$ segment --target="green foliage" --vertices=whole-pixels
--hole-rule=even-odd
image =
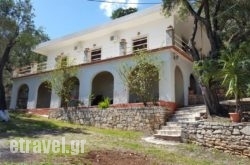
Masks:
[[[219,114],[220,108],[215,89],[213,88],[217,86],[218,82],[216,79],[218,71],[221,67],[218,63],[221,53],[220,53],[223,48],[229,45],[234,45],[238,47],[243,41],[248,41],[250,34],[250,0],[242,0],[238,1],[232,0],[227,0],[223,1],[219,0],[215,1],[207,0],[162,0],[163,4],[163,12],[167,17],[172,13],[181,15],[186,15],[191,16],[194,20],[193,25],[193,31],[189,37],[190,49],[190,53],[195,61],[197,61],[194,66],[197,78],[200,80],[201,85],[206,86],[205,90],[203,90],[203,94],[208,111],[212,114]],[[200,26],[206,34],[201,36],[207,37],[211,50],[205,55],[208,59],[203,60],[203,56],[196,44],[196,40],[198,36],[197,33]]]
[[[78,71],[78,67],[76,66],[74,66],[74,62],[68,62],[68,64],[66,66],[64,60],[59,59],[56,66],[56,69],[49,73],[45,79],[45,81],[49,82],[51,85],[51,87],[59,97],[61,97],[62,106],[66,108],[68,104],[71,99],[72,90],[73,90],[78,80],[76,77],[75,77]]]
[[[110,104],[110,100],[107,96],[105,99],[104,97],[104,100],[98,103],[98,108],[104,109],[109,108]]]
[[[75,107],[82,106],[85,104],[83,102],[77,99],[70,99],[68,102],[68,107]]]
[[[178,13],[181,17],[182,18],[186,17],[187,16],[189,12],[183,3],[183,1],[179,0],[162,0],[163,13],[167,16],[170,16],[173,11],[176,10],[178,11]]]
[[[1,0],[0,3],[0,64],[0,109],[6,109],[5,94],[3,85],[10,87],[12,83],[10,79],[12,70],[26,63],[30,63],[30,59],[37,59],[45,60],[31,51],[31,49],[40,42],[48,39],[47,35],[43,33],[42,29],[37,29],[34,24],[33,17],[34,19],[33,9],[30,0]]]
[[[149,101],[155,101],[156,94],[157,96],[159,91],[159,89],[154,89],[155,85],[159,83],[159,68],[156,64],[156,63],[153,59],[149,57],[148,53],[145,51],[137,51],[135,54],[135,65],[131,66],[126,65],[125,63],[120,70],[120,75],[128,87],[130,92],[135,95],[145,104]]]
[[[136,12],[139,10],[136,8],[131,8],[131,7],[127,9],[119,8],[112,12],[112,14],[111,18],[114,19],[119,18],[123,16],[128,15],[132,13]]]
[[[250,26],[249,22],[250,12],[250,1],[248,0],[242,0],[238,1],[232,0],[226,0],[228,1],[223,1],[223,3],[221,6],[221,11],[225,11],[219,15],[220,25],[219,25],[221,28],[220,33],[223,40],[223,43],[228,46],[231,45],[235,45],[239,46],[242,42],[249,40],[250,32]]]
[[[198,77],[199,82],[204,86],[214,88],[218,80],[217,77],[219,66],[217,60],[211,59],[203,59],[205,60],[195,61],[193,67],[195,76]]]
[[[250,97],[250,83],[248,84],[247,85],[247,92],[246,93],[247,97]]]
[[[247,87],[250,81],[250,71],[249,73],[250,67],[250,61],[249,48],[247,44],[243,42],[239,48],[239,49],[228,48],[228,49],[222,52],[222,55],[219,61],[222,66],[221,72],[220,72],[223,79],[222,84],[222,85],[226,87],[227,90],[226,95],[228,96],[232,95],[234,96],[236,101],[236,105],[240,104],[239,99],[246,95]],[[235,110],[238,110],[238,106],[237,109]]]
[[[88,100],[89,101],[88,105],[91,105],[91,103],[95,97],[95,96],[92,92],[90,95],[89,93]]]

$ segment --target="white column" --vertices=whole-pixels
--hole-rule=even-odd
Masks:
[[[160,77],[159,86],[159,100],[170,101],[175,101],[175,94],[174,85],[175,87],[174,80],[174,74],[173,65],[169,54],[166,54],[162,64],[161,64],[159,73]]]
[[[55,92],[53,88],[51,92],[51,97],[50,108],[59,108],[61,104],[61,99]]]
[[[18,83],[17,85],[16,81],[14,81],[13,84],[11,92],[11,96],[10,109],[15,109],[16,107],[17,99],[18,87]]]
[[[128,103],[129,93],[127,88],[125,84],[122,80],[119,74],[120,73],[113,73],[114,79],[114,89],[113,100],[113,104]]]
[[[91,94],[92,84],[91,85],[92,79],[91,79],[92,77],[91,72],[83,71],[85,70],[80,69],[79,72],[79,77],[78,75],[80,83],[79,92],[79,100],[83,101],[84,105],[89,106],[91,104],[89,98]]]
[[[189,76],[190,74],[186,72],[183,73],[184,87],[184,105],[187,106],[188,104],[188,94],[189,80]]]
[[[40,80],[39,82],[37,81],[35,81],[29,84],[29,92],[28,96],[27,109],[34,109],[36,108],[37,98],[38,92],[38,88],[40,84]]]

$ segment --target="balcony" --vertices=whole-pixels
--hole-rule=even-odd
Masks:
[[[13,72],[13,77],[20,77],[32,74],[34,74],[47,71],[48,70],[47,67],[47,62],[43,62],[41,63],[33,63],[30,65],[15,69]]]
[[[172,35],[167,36],[165,40],[161,42],[159,42],[160,44],[156,46],[153,47],[155,48],[148,48],[148,40],[145,40],[145,37],[142,38],[142,40],[135,40],[136,45],[135,43],[129,47],[126,44],[124,40],[120,43],[120,51],[119,56],[111,56],[104,58],[103,58],[98,54],[100,58],[93,60],[90,52],[85,52],[86,50],[83,53],[83,59],[81,60],[76,60],[76,62],[70,65],[68,63],[68,66],[85,64],[93,63],[104,60],[112,59],[112,58],[124,56],[131,55],[136,51],[139,49],[143,49],[146,50],[151,51],[163,48],[175,48],[175,51],[187,55],[191,59],[192,59],[191,55],[188,54],[189,49],[190,49],[187,43],[182,38],[175,34],[173,38]],[[36,74],[53,70],[57,67],[48,62],[43,62],[41,63],[33,63],[30,65],[24,67],[18,68],[13,72],[13,78],[21,77]],[[112,47],[108,47],[104,49],[100,52],[112,52],[114,48]]]

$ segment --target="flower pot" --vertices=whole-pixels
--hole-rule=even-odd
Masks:
[[[240,122],[240,114],[238,113],[229,113],[230,116],[230,120],[233,122]]]

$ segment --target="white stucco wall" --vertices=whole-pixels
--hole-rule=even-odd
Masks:
[[[168,45],[170,44],[166,42],[171,42],[171,39],[167,39],[166,32],[167,27],[174,24],[174,16],[166,17],[160,13],[160,10],[151,13],[140,18],[133,18],[135,19],[123,22],[124,26],[119,26],[114,23],[114,27],[110,26],[110,31],[106,32],[108,30],[99,28],[96,33],[100,34],[95,36],[93,32],[93,37],[86,36],[75,36],[80,39],[69,39],[73,41],[67,41],[65,38],[65,41],[58,41],[55,46],[51,45],[46,51],[44,55],[48,56],[47,63],[47,68],[49,69],[54,67],[56,63],[55,58],[59,55],[68,56],[72,59],[76,59],[73,61],[77,64],[84,63],[84,49],[89,47],[90,51],[94,49],[101,48],[102,50],[101,59],[105,59],[120,56],[120,43],[121,39],[125,39],[127,43],[127,52],[128,54],[132,53],[132,40],[146,36],[148,37],[148,49],[154,49]],[[114,35],[114,39],[112,42],[109,38]],[[77,49],[75,50],[76,45]]]
[[[144,14],[139,12],[110,22],[106,25],[102,25],[98,27],[77,33],[54,40],[42,44],[35,50],[47,56],[47,67],[49,71],[54,68],[56,64],[55,58],[60,55],[69,57],[70,63],[79,64],[84,64],[84,52],[85,48],[89,48],[91,52],[92,49],[102,48],[101,60],[121,56],[120,49],[120,40],[125,39],[127,43],[127,54],[132,53],[132,43],[133,39],[137,39],[143,37],[147,37],[148,50],[160,48],[172,45],[172,39],[166,32],[169,26],[173,26],[175,33],[181,37],[189,39],[191,35],[193,26],[193,21],[190,16],[186,20],[182,20],[174,15],[167,17],[160,14],[161,7],[159,6],[149,10]],[[184,82],[184,104],[188,105],[188,97],[189,77],[192,72],[192,62],[179,54],[175,54],[173,50],[167,49],[163,49],[153,53],[151,57],[161,61],[159,74],[160,78],[159,85],[159,100],[171,101],[175,102],[175,84],[179,82],[175,82],[175,68],[178,66],[181,70]],[[104,71],[110,72],[114,78],[114,83],[113,100],[114,104],[121,103],[128,103],[128,90],[125,84],[123,83],[118,71],[120,66],[125,63],[132,65],[134,61],[130,58],[120,58],[114,60],[102,61],[81,66],[78,71],[77,76],[80,82],[79,93],[79,99],[87,105],[90,103],[88,99],[92,89],[92,81],[95,75]],[[29,88],[28,109],[36,108],[37,93],[38,87],[44,80],[42,77],[46,74],[42,73],[40,74],[17,78],[14,79],[11,101],[11,108],[16,108],[17,91],[22,84],[27,84]],[[204,32],[199,29],[197,35],[197,39],[196,41],[198,48],[202,48],[201,52],[205,53],[208,52],[209,48],[208,42],[206,37],[204,37]],[[52,108],[60,107],[61,103],[60,99],[52,89],[52,94],[50,106]],[[111,36],[114,36],[114,41],[109,40]],[[177,55],[180,58],[173,58]]]
[[[187,44],[192,35],[194,25],[194,21],[192,16],[188,16],[185,18],[181,18],[176,15],[174,17],[174,30],[177,35],[182,38],[183,37],[184,39],[185,37]],[[207,55],[211,48],[207,37],[205,32],[205,28],[201,26],[202,25],[198,23],[198,27],[195,40],[197,49],[200,52],[204,55]]]
[[[124,103],[128,103],[128,90],[119,73],[120,67],[125,64],[129,66],[134,64],[133,57],[128,57],[130,58],[125,58],[113,60],[106,61],[89,65],[84,65],[80,67],[78,71],[77,76],[80,82],[79,95],[79,100],[83,101],[85,105],[89,105],[89,101],[88,98],[92,91],[92,82],[95,76],[99,73],[104,72],[108,72],[112,74],[114,78],[113,99],[113,104]],[[188,103],[188,97],[189,77],[192,72],[192,62],[181,56],[177,59],[173,59],[173,54],[169,48],[164,50],[152,53],[151,57],[160,67],[159,74],[160,78],[159,85],[159,100],[170,101],[175,102],[175,92],[174,88],[175,84],[175,67],[178,66],[180,67],[183,76],[184,82],[184,95],[185,105],[189,104]],[[9,108],[16,108],[17,93],[19,88],[22,84],[27,84],[29,88],[29,93],[27,109],[31,109],[36,108],[37,98],[37,92],[40,85],[44,80],[43,77],[47,74],[38,74],[40,75],[26,76],[28,77],[16,78],[14,81],[12,92],[11,107]],[[60,106],[60,99],[52,90],[51,102],[50,107],[55,108]]]

